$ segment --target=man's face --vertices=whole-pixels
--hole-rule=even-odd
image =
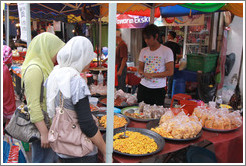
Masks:
[[[169,32],[167,37],[169,41],[170,40],[173,39],[172,35],[171,35]]]
[[[155,39],[152,35],[150,36],[148,36],[144,35],[143,38],[144,36],[144,40],[148,46],[152,46],[155,45],[156,41],[156,37]]]

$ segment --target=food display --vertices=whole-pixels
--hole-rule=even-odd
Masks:
[[[107,115],[105,111],[95,111],[91,113],[98,119],[99,125],[99,130],[104,132],[105,130],[106,132],[107,122]],[[114,113],[114,129],[124,127],[126,125],[127,127],[130,122],[129,118],[124,115],[118,113]]]
[[[228,131],[233,130],[239,128],[242,124],[242,118],[239,112],[240,111],[235,111],[231,112],[226,108],[219,108],[221,109],[202,107],[196,107],[192,115],[198,118],[198,119],[201,123],[203,127],[209,129],[213,129],[217,131],[224,131],[222,130]]]
[[[90,107],[91,111],[98,111],[100,109],[98,107],[93,104],[90,104]]]
[[[130,106],[138,103],[137,102],[136,94],[132,95],[133,94],[123,92],[122,90],[118,90],[117,92],[116,90],[114,97],[115,95],[114,100],[114,106],[119,107],[123,107]],[[101,98],[100,101],[102,104],[106,105],[107,103],[107,98]]]
[[[113,146],[114,150],[116,150],[123,153],[134,154],[146,154],[151,153],[156,151],[158,147],[157,144],[154,139],[151,138],[138,132],[128,131],[126,131],[126,136],[127,134],[128,138],[120,139],[119,137],[121,134],[122,136],[124,132],[121,132],[114,135],[113,140],[114,138]]]
[[[186,139],[197,138],[197,137],[200,132],[202,128],[202,126],[197,117],[195,116],[189,116],[187,115],[182,111],[176,115],[170,110],[169,110],[165,112],[165,113],[161,118],[159,122],[159,126],[158,126],[155,128],[151,128],[151,130],[156,132],[162,136],[166,138],[177,139],[181,139],[179,140]]]
[[[116,128],[123,127],[128,123],[126,119],[124,117],[120,117],[116,115],[114,115],[114,129]],[[107,115],[105,115],[101,117],[99,121],[99,125],[105,128],[107,127]]]
[[[100,94],[101,95],[107,95],[107,86],[103,86],[103,84],[96,85],[92,84],[91,86],[90,84],[90,91],[92,95]]]
[[[159,119],[167,110],[171,110],[169,108],[165,108],[162,106],[153,105],[145,104],[144,102],[140,102],[142,103],[139,103],[139,107],[129,107],[122,109],[121,113],[132,119],[138,121],[147,121],[155,119]]]

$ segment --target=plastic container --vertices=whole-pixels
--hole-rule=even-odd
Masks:
[[[89,103],[93,104],[93,105],[97,106],[98,100],[98,98],[94,97],[89,97]]]
[[[195,109],[198,105],[198,103],[194,101],[188,100],[180,100],[180,104],[183,109],[187,110],[190,115],[192,115],[192,114],[194,110],[194,107]]]
[[[171,96],[173,96],[175,94],[181,93],[185,93],[185,80],[181,79],[175,79],[173,80],[172,91],[172,95]]]
[[[215,71],[217,62],[218,54],[187,54],[187,70],[196,71],[200,70],[201,71],[205,73],[213,71]]]

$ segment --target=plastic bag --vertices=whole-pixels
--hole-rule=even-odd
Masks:
[[[206,73],[199,73],[199,71],[197,75],[198,85],[198,94],[200,99],[206,103],[213,100],[213,99],[216,94],[217,88],[217,84],[215,83],[215,79],[214,72]]]

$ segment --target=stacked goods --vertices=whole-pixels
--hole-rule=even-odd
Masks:
[[[151,130],[156,132],[162,136],[168,138],[180,139],[184,139],[195,138],[201,130],[202,129],[202,125],[201,124],[196,116],[188,116],[182,111],[175,116],[173,112],[170,110],[168,111],[166,111],[164,115],[161,118],[159,122],[159,126],[155,128],[151,128]]]
[[[103,86],[102,84],[96,85],[92,84],[91,86],[90,84],[90,91],[92,95],[97,94],[103,95],[107,95],[107,86]]]
[[[139,113],[145,117],[147,119],[152,119],[150,118],[156,119],[160,118],[168,109],[169,111],[169,108],[165,108],[162,106],[158,106],[154,104],[154,105],[145,104],[144,102],[140,102],[139,105]]]
[[[242,118],[239,112],[240,111],[229,112],[229,110],[225,108],[218,109],[214,108],[198,107],[197,106],[194,110],[193,115],[197,117],[201,123],[203,127],[212,129],[225,130],[229,130],[237,128],[241,126],[242,124]]]
[[[114,106],[129,106],[133,105],[137,103],[137,99],[136,94],[133,95],[129,93],[126,93],[120,89],[121,90],[116,91],[114,95]],[[107,98],[104,98],[99,101],[105,104],[107,103]]]
[[[116,91],[115,94],[115,98],[114,96],[115,100],[119,99],[123,99],[128,105],[132,105],[136,103],[137,103],[137,99],[136,94],[133,95],[129,93],[126,93],[120,89],[121,90]]]

